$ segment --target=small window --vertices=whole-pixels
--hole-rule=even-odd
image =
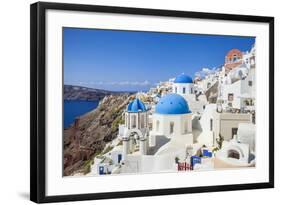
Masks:
[[[188,121],[185,121],[184,124],[184,134],[187,134],[188,132]]]
[[[234,94],[233,93],[229,93],[228,96],[228,101],[233,101],[234,97]]]
[[[213,119],[210,119],[210,131],[213,131]]]
[[[133,114],[131,120],[132,118],[132,128],[136,128],[136,116],[134,115]]]
[[[157,119],[156,126],[156,130],[159,131],[159,125],[160,123]]]
[[[174,122],[170,122],[170,134],[173,134],[174,132]]]
[[[185,86],[183,89],[183,94],[185,94],[186,90]]]
[[[248,81],[248,86],[252,87],[250,86],[252,86],[252,81]]]
[[[145,115],[141,114],[141,128],[144,128],[144,116]]]
[[[234,135],[237,135],[238,128],[232,128],[232,137],[233,139]]]
[[[177,87],[175,87],[175,93],[177,93]]]
[[[233,62],[236,62],[237,60],[237,55],[235,55],[237,54],[233,55]]]
[[[239,152],[238,152],[235,150],[229,150],[228,153],[228,158],[240,159],[240,155]]]

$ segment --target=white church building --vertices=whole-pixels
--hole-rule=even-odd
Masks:
[[[125,124],[120,126],[119,133],[119,137],[122,141],[122,158],[121,165],[118,169],[119,173],[157,172],[173,171],[177,170],[176,159],[183,161],[187,160],[187,148],[193,145],[192,122],[192,115],[187,102],[181,95],[170,93],[161,98],[155,107],[155,111],[152,115],[152,130],[149,132],[148,123],[148,111],[142,101],[137,98],[129,104],[125,112]]]
[[[179,94],[185,98],[189,98],[190,99],[194,97],[194,86],[193,81],[191,77],[183,73],[182,74],[176,77],[173,83],[173,93]]]
[[[183,73],[179,75],[174,79],[172,92],[176,94],[181,95],[189,104],[190,108],[193,113],[202,113],[203,111],[204,106],[207,104],[207,100],[206,96],[202,93],[200,96],[199,94],[196,98],[196,88],[191,77]]]

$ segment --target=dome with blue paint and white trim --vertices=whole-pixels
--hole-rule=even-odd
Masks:
[[[129,103],[128,108],[127,106],[127,111],[130,112],[142,112],[146,111],[146,108],[144,104],[140,99],[137,98],[135,99]]]
[[[171,93],[172,94],[168,94],[161,98],[159,102],[157,104],[155,108],[156,113],[161,114],[187,114],[192,112],[189,109],[188,103],[187,102],[182,96],[177,94]]]
[[[183,73],[179,75],[175,78],[174,83],[193,83],[193,81],[191,77]]]

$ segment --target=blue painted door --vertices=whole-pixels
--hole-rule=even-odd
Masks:
[[[119,164],[122,159],[122,154],[118,154],[118,162]]]

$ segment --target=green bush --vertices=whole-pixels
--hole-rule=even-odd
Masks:
[[[111,125],[112,129],[117,130],[119,126],[119,124],[124,124],[125,121],[124,120],[122,117],[122,115],[120,115],[116,118],[115,119],[112,123],[112,127]]]
[[[91,172],[91,166],[94,162],[94,160],[92,159],[88,159],[90,160],[86,160],[84,163],[82,167],[82,170],[83,174],[87,174],[87,173]]]
[[[107,153],[113,149],[113,147],[112,146],[108,146],[103,150],[102,155],[103,155]]]

